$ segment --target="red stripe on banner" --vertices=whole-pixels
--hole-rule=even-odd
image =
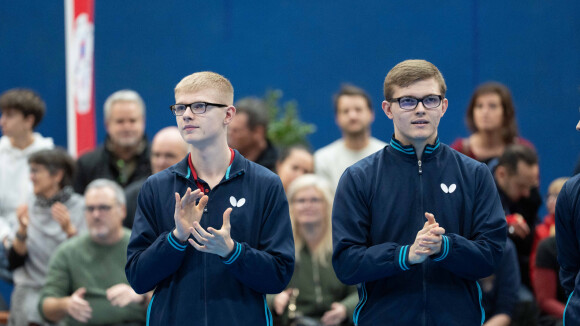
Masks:
[[[96,143],[95,110],[94,61],[94,0],[74,0],[74,34],[77,41],[75,45],[79,47],[77,50],[79,55],[76,59],[74,86],[75,91],[74,104],[76,115],[77,155],[79,156],[95,147]],[[79,17],[86,14],[84,18]]]

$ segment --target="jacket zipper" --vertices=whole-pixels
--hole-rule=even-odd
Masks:
[[[419,217],[421,221],[420,225],[424,225],[424,220],[423,216],[424,210],[424,206],[423,197],[424,199],[423,190],[422,176],[423,172],[422,165],[422,161],[418,159],[418,173],[419,177],[420,195],[419,193],[420,199],[420,206]],[[421,264],[423,275],[422,274],[423,294],[423,308],[422,321],[422,325],[426,325],[426,310],[427,302],[426,304],[427,298],[427,289],[425,277],[426,273],[427,273],[426,268],[426,264]]]

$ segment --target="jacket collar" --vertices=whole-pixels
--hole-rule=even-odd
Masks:
[[[404,145],[399,141],[395,138],[394,133],[389,144],[392,149],[392,152],[396,153],[400,155],[412,157],[416,160],[417,156],[415,149],[412,145]],[[436,155],[441,149],[441,144],[439,138],[437,137],[433,144],[427,144],[424,149],[422,155],[422,161],[428,158]]]
[[[240,175],[244,173],[247,166],[247,161],[238,151],[234,149],[234,159],[232,163],[228,168],[224,177],[224,180],[228,180],[236,176]],[[171,168],[173,173],[175,173],[186,179],[192,178],[192,172],[189,166],[188,160],[189,152],[183,159]]]

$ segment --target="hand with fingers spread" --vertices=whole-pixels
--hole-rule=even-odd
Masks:
[[[76,320],[83,323],[87,323],[92,317],[92,309],[89,303],[84,298],[86,291],[85,287],[81,287],[74,292],[68,299],[66,307],[66,310],[69,315]]]
[[[208,228],[207,231],[202,228],[198,221],[193,222],[194,225],[189,230],[198,243],[196,243],[193,239],[189,239],[189,243],[197,250],[203,252],[215,254],[223,258],[230,254],[234,247],[234,242],[231,238],[230,233],[231,228],[230,219],[230,215],[232,211],[232,208],[228,208],[223,214],[223,224],[221,229],[217,230],[211,227]]]
[[[106,290],[106,296],[112,306],[120,307],[124,307],[131,303],[141,303],[145,300],[145,296],[137,294],[129,285],[124,283],[114,285]]]
[[[51,207],[51,213],[54,220],[58,222],[64,232],[70,237],[76,234],[77,232],[76,228],[71,222],[69,211],[65,205],[59,202],[55,202]]]
[[[200,221],[209,198],[198,189],[192,192],[191,188],[187,188],[187,191],[182,198],[178,193],[175,193],[175,208],[174,217],[176,227],[172,234],[181,241],[187,240],[189,236],[194,223]],[[198,203],[196,206],[196,201],[201,198]]]
[[[409,251],[409,260],[411,264],[415,264],[422,263],[429,256],[439,253],[441,249],[442,237],[441,237],[445,232],[444,228],[440,227],[438,223],[436,222],[433,214],[429,213],[424,213],[427,220],[422,230],[418,231],[415,241]]]

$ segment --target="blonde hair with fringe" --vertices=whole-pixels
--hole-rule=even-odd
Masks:
[[[223,76],[214,72],[206,71],[198,72],[185,77],[177,84],[174,90],[175,95],[187,93],[191,93],[207,89],[214,89],[221,93],[226,98],[228,103],[224,103],[222,104],[233,105],[234,89],[230,81]]]
[[[321,177],[313,174],[305,174],[295,179],[290,185],[287,194],[288,200],[290,204],[290,214],[294,238],[296,261],[300,260],[300,252],[304,247],[305,243],[298,226],[293,208],[293,201],[297,193],[302,190],[309,188],[315,188],[323,198],[326,206],[325,215],[323,222],[324,231],[321,239],[318,245],[312,254],[313,259],[321,265],[326,267],[329,263],[328,258],[332,253],[332,225],[331,220],[332,216],[333,194],[329,183]]]

